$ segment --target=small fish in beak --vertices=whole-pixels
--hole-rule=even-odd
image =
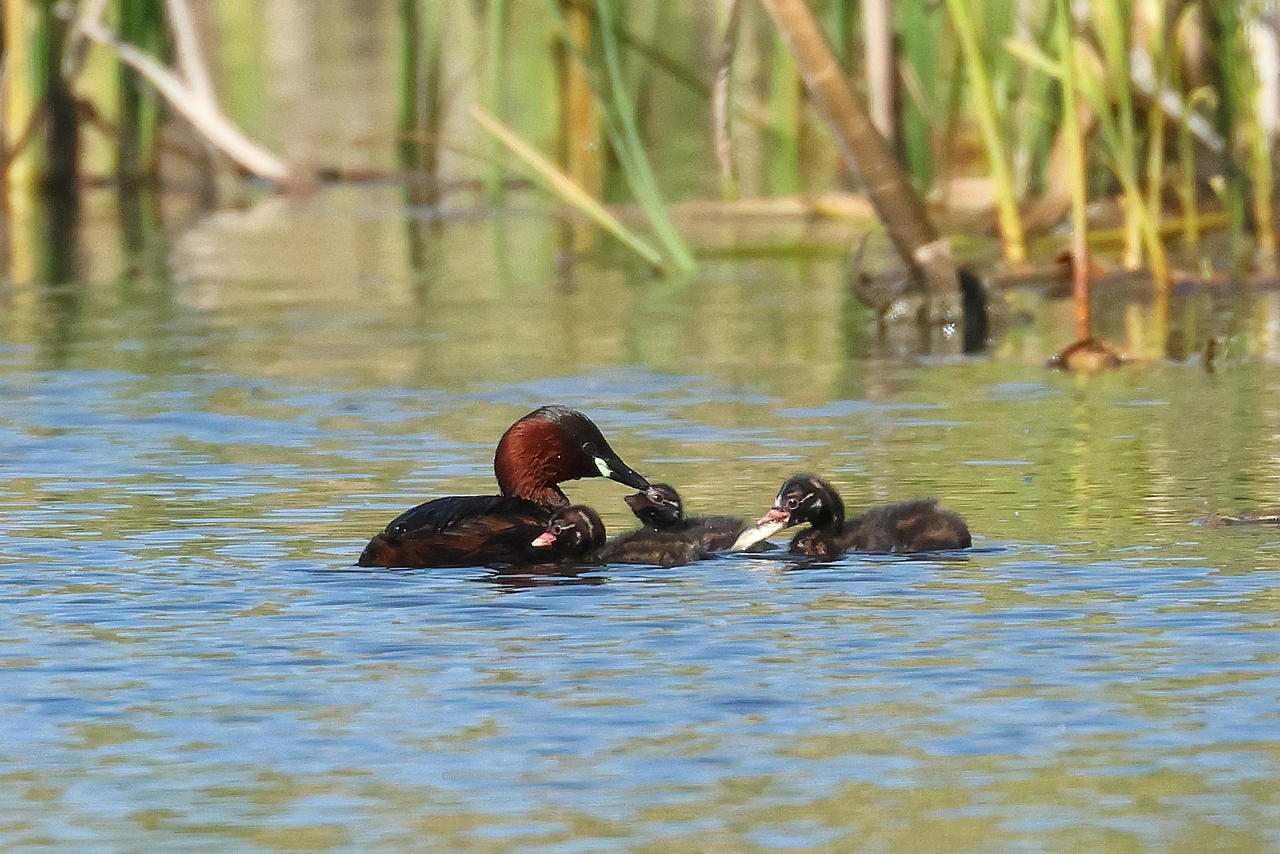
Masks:
[[[745,529],[730,548],[730,551],[745,551],[760,542],[768,539],[791,524],[790,513],[778,508],[772,508],[754,525]]]

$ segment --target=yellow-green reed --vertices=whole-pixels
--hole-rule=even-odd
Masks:
[[[972,86],[973,104],[988,158],[1005,260],[1012,265],[1020,265],[1026,262],[1026,244],[1003,140],[992,87],[967,0],[945,0],[959,41]]]

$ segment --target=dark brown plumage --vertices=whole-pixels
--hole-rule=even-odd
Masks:
[[[570,503],[558,485],[562,481],[602,475],[637,489],[649,489],[647,480],[624,463],[611,448],[594,423],[582,413],[562,406],[546,406],[529,413],[510,427],[500,439],[495,452],[494,468],[501,496],[451,496],[427,502],[402,513],[367,543],[358,560],[359,566],[432,567],[517,563],[530,560],[530,543],[544,531],[555,510]]]
[[[745,548],[787,527],[807,523],[811,526],[795,536],[788,549],[793,553],[822,558],[835,558],[850,550],[873,552],[907,553],[966,548],[971,545],[971,537],[965,521],[953,512],[940,507],[936,499],[924,498],[873,507],[857,518],[846,520],[844,503],[833,487],[817,474],[797,474],[784,483],[773,506],[755,526],[746,530],[734,545],[735,549]]]
[[[587,561],[606,543],[606,532],[602,520],[593,509],[584,505],[570,505],[555,512],[544,528],[543,532],[529,544],[533,550],[532,558],[542,562]]]
[[[681,497],[670,484],[652,484],[649,490],[626,496],[625,500],[644,527],[617,537],[598,555],[603,562],[671,566],[689,564],[729,547],[746,525],[743,519],[729,516],[685,517]]]

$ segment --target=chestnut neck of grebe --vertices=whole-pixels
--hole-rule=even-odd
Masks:
[[[502,494],[526,499],[548,507],[562,507],[570,503],[557,485],[563,481],[587,477],[605,476],[637,488],[648,488],[648,481],[625,464],[610,447],[592,421],[580,412],[560,406],[548,406],[536,410],[513,424],[502,436],[495,452],[494,469]]]

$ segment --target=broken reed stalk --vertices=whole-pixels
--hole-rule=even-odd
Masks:
[[[216,93],[205,62],[193,19],[186,0],[166,0],[168,17],[174,38],[175,54],[179,72],[195,96],[205,102],[211,104],[216,102]]]
[[[98,14],[89,14],[91,7],[75,23],[76,31],[111,50],[119,61],[133,68],[143,77],[216,148],[250,172],[281,184],[288,184],[296,176],[289,165],[245,134],[223,114],[215,101],[211,100],[211,87],[207,82],[207,75],[199,75],[194,83],[166,68],[155,59],[133,45],[121,41],[100,19],[101,9],[96,7]],[[179,58],[179,68],[185,68],[192,64],[204,65],[199,55],[188,54]],[[172,21],[176,7],[179,17],[186,10],[185,4],[168,6]],[[181,50],[185,46],[178,40],[175,46]]]
[[[939,239],[920,201],[865,109],[858,102],[824,34],[804,0],[760,0],[787,42],[808,88],[830,127],[848,168],[861,174],[869,197],[893,245],[918,282],[924,283],[928,298],[957,293],[959,276],[947,242]]]

